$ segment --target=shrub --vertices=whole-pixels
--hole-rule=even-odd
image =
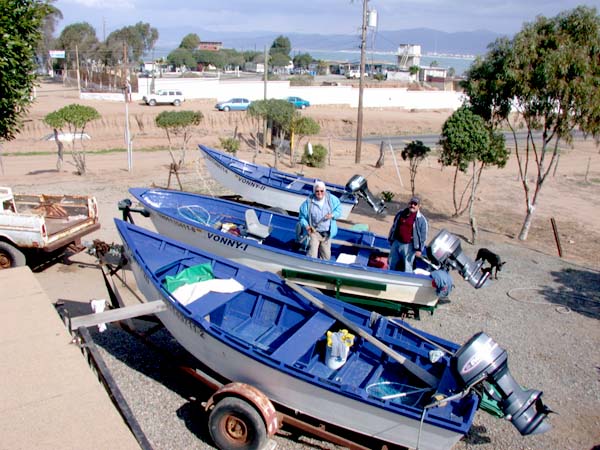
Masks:
[[[325,159],[327,155],[327,149],[323,145],[319,144],[312,145],[312,154],[309,154],[308,149],[308,143],[304,148],[304,153],[300,162],[310,167],[314,167],[321,168],[325,166]]]
[[[387,191],[382,191],[381,194],[382,197],[386,203],[391,202],[393,199],[395,195],[393,192]]]
[[[220,142],[223,149],[230,153],[236,154],[239,149],[240,145],[240,141],[234,138],[220,138]]]
[[[294,76],[289,78],[290,86],[310,86],[313,84],[314,78],[312,75],[304,74],[305,75]]]

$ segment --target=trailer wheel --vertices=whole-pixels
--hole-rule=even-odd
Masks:
[[[209,418],[209,432],[214,442],[219,449],[256,450],[263,448],[268,443],[268,438],[266,428],[261,416],[254,407],[242,399],[234,397],[227,397],[217,403],[211,412]]]
[[[8,268],[24,266],[26,263],[26,258],[24,254],[19,250],[10,244],[5,242],[0,242],[0,269],[8,269]]]

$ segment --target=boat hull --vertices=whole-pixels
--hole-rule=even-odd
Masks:
[[[288,211],[298,212],[302,203],[306,200],[308,194],[311,190],[298,192],[298,190],[293,190],[294,184],[304,186],[308,183],[300,179],[294,178],[290,178],[290,183],[282,187],[275,187],[259,182],[255,179],[243,175],[245,162],[241,160],[236,160],[236,163],[239,167],[237,172],[233,170],[226,164],[214,158],[202,150],[205,161],[206,167],[212,177],[225,187],[249,201]],[[355,205],[355,202],[346,202],[342,201],[340,205],[341,213],[340,219],[347,219]]]
[[[287,277],[302,284],[326,290],[337,291],[344,296],[365,298],[377,301],[398,302],[404,304],[413,304],[422,307],[433,307],[439,302],[429,277],[372,268],[368,269],[362,266],[339,264],[333,261],[324,261],[288,252],[276,251],[255,241],[210,229],[184,221],[151,209],[150,217],[158,232],[187,244],[199,247],[212,253],[262,271],[268,271],[281,275],[284,269],[300,273],[298,277]],[[350,282],[337,285],[335,280],[341,278]],[[312,274],[314,279],[308,279],[308,274]]]

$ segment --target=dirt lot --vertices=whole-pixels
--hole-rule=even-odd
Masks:
[[[467,217],[452,218],[452,170],[441,168],[435,156],[429,157],[419,168],[415,185],[433,234],[444,227],[464,238],[463,250],[472,257],[481,245],[497,251],[509,261],[497,282],[483,292],[473,290],[459,279],[451,302],[440,307],[433,317],[424,318],[417,326],[460,343],[479,330],[485,330],[506,348],[511,358],[511,370],[522,384],[544,390],[547,403],[561,414],[551,416],[555,430],[538,437],[520,438],[508,423],[483,416],[456,449],[541,449],[552,448],[591,449],[600,443],[598,409],[598,344],[598,301],[600,257],[600,154],[592,141],[576,141],[574,148],[564,148],[557,171],[549,177],[543,189],[527,242],[516,240],[525,214],[524,196],[513,156],[506,168],[485,170],[475,206],[480,235],[475,246],[465,242],[470,236]],[[92,194],[98,198],[102,228],[91,237],[114,243],[119,241],[112,219],[120,216],[116,202],[127,197],[130,186],[168,185],[170,160],[165,133],[154,126],[154,116],[171,106],[150,107],[135,103],[128,105],[134,142],[133,167],[129,172],[126,152],[95,152],[124,146],[125,104],[78,100],[77,93],[48,83],[39,88],[24,129],[17,139],[4,145],[0,185],[11,186],[16,192]],[[278,167],[343,184],[356,172],[367,177],[370,190],[377,195],[386,190],[396,194],[386,216],[374,217],[362,206],[349,217],[353,222],[366,223],[377,233],[387,233],[395,211],[410,197],[408,163],[398,160],[398,170],[387,152],[384,167],[375,169],[380,145],[363,145],[361,164],[354,163],[356,118],[356,109],[333,107],[312,107],[303,112],[318,121],[323,131],[310,142],[321,143],[332,150],[330,164],[323,170],[291,165],[285,157]],[[251,136],[256,126],[242,113],[215,112],[212,102],[189,101],[180,108],[203,111],[204,120],[190,142],[180,180],[186,190],[225,194],[220,185],[208,176],[195,146],[199,143],[217,147],[220,137],[232,136],[236,130],[243,142],[239,157],[250,161],[254,155]],[[88,174],[76,176],[73,165],[66,163],[60,172],[56,170],[55,144],[42,139],[52,131],[41,121],[46,114],[72,102],[94,106],[103,117],[86,129],[92,140],[86,141]],[[57,264],[35,274],[52,301],[69,303],[75,315],[89,312],[89,299],[107,296],[93,257],[82,253],[74,257],[70,264]],[[212,448],[190,433],[190,443],[173,446],[172,433],[179,437],[189,431],[177,413],[190,403],[161,381],[153,384],[175,396],[173,408],[166,409],[163,394],[140,392],[139,383],[146,382],[144,370],[127,361],[139,379],[131,388],[128,400],[135,405],[134,395],[139,396],[139,418],[150,421],[146,428],[157,448]],[[394,109],[366,109],[364,116],[364,134],[372,136],[439,132],[450,111],[409,111]],[[555,218],[564,258],[559,259],[550,219]],[[585,310],[577,312],[576,306],[568,303],[569,297],[585,297]],[[272,152],[259,153],[257,163],[273,164]],[[166,416],[149,419],[148,411],[164,411]],[[572,306],[567,315],[555,305]],[[135,223],[151,227],[148,221],[138,217]],[[518,302],[506,294],[518,290]],[[290,440],[290,448],[305,448]],[[542,294],[552,308],[538,300]],[[170,187],[178,188],[174,176]],[[160,405],[149,405],[154,398]],[[48,154],[26,154],[43,151]]]
[[[128,106],[134,150],[133,171],[129,172],[125,153],[90,154],[87,159],[89,171],[85,176],[76,176],[68,154],[62,172],[56,172],[56,156],[12,157],[16,153],[39,151],[56,152],[55,142],[44,140],[52,131],[42,120],[46,114],[68,104],[75,103],[86,104],[97,109],[103,118],[88,125],[86,131],[92,138],[84,142],[88,151],[125,148],[125,106],[121,103],[78,100],[76,91],[64,89],[61,84],[42,84],[37,90],[37,99],[30,112],[23,131],[16,140],[4,144],[2,184],[32,186],[35,191],[49,191],[60,193],[62,189],[103,196],[89,185],[100,178],[104,186],[113,188],[117,199],[127,195],[127,186],[142,184],[144,179],[159,185],[167,185],[169,154],[163,151],[149,152],[140,149],[165,149],[168,145],[165,133],[154,125],[154,117],[163,110],[172,110],[172,106],[150,107],[133,102]],[[575,142],[574,148],[565,148],[558,167],[544,184],[527,242],[520,242],[516,239],[525,216],[525,202],[514,155],[504,169],[488,169],[484,173],[477,197],[475,211],[482,244],[493,246],[493,241],[500,240],[528,246],[551,255],[558,254],[550,219],[555,218],[564,259],[596,268],[600,267],[600,223],[597,219],[600,203],[600,155],[592,140]],[[394,202],[404,203],[410,195],[408,164],[399,158],[397,171],[389,152],[383,169],[374,168],[379,155],[379,145],[363,144],[361,164],[355,164],[356,109],[336,107],[313,107],[303,112],[318,121],[322,130],[319,136],[311,138],[312,143],[321,143],[331,150],[331,164],[322,170],[290,165],[288,159],[280,160],[279,169],[300,172],[343,184],[355,173],[367,176],[370,190],[376,195],[384,191],[394,192]],[[199,143],[218,147],[220,138],[232,136],[236,131],[241,138],[242,146],[238,156],[250,160],[254,157],[253,137],[257,125],[242,112],[220,113],[213,108],[214,102],[188,101],[180,108],[202,111],[204,120],[190,141],[186,155],[184,172],[191,174],[191,180],[183,187],[188,190],[199,190],[213,181],[209,179],[200,184],[196,178],[202,169],[195,146]],[[419,167],[415,189],[423,200],[423,210],[430,220],[433,231],[445,227],[470,239],[467,215],[453,218],[452,185],[453,170],[442,169],[435,156],[431,156]],[[438,133],[451,111],[411,111],[382,108],[367,108],[364,113],[363,136],[371,136],[426,133]],[[386,233],[392,219],[371,221],[372,228],[379,233]],[[272,165],[274,160],[272,152],[258,154],[257,162]],[[354,222],[370,222],[369,218],[355,215]],[[112,227],[104,217],[105,227]]]

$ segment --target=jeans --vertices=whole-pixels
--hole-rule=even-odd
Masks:
[[[416,251],[415,251],[412,243],[402,243],[396,240],[391,244],[390,257],[388,262],[389,270],[397,270],[412,273],[415,256]]]

